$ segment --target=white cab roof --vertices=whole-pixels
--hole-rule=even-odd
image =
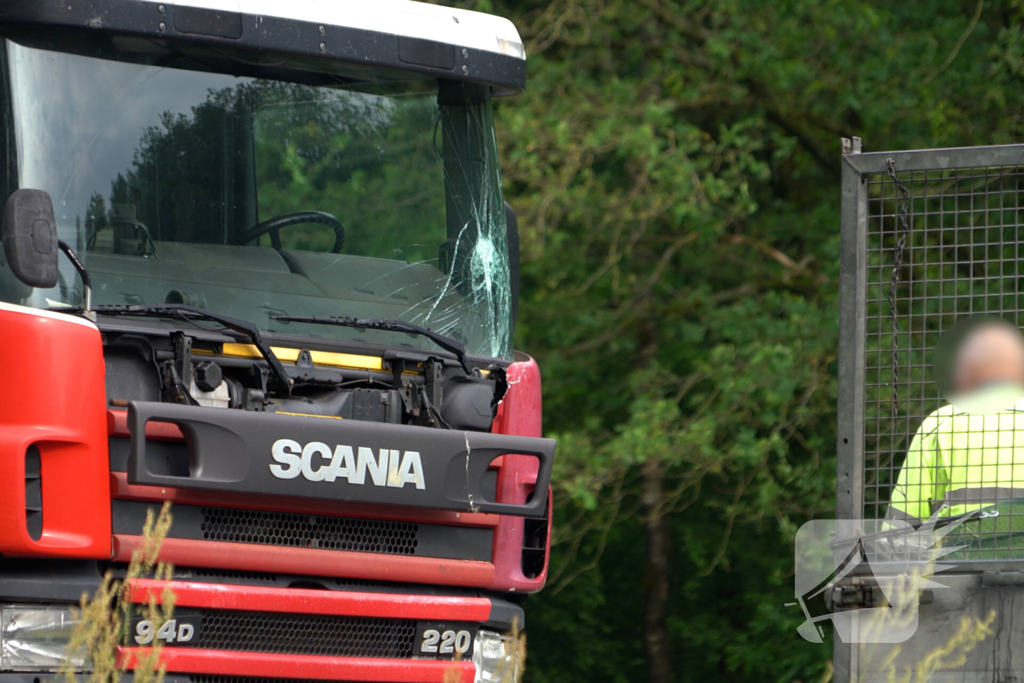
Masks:
[[[433,41],[526,59],[521,38],[516,28],[508,19],[482,13],[405,0],[138,0],[148,3],[191,7],[261,16],[267,16],[370,31]]]

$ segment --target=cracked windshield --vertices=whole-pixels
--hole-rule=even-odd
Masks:
[[[490,101],[456,87],[438,89],[438,81],[391,81],[312,73],[301,83],[115,61],[33,49],[9,43],[11,108],[17,145],[17,187],[47,190],[53,199],[60,237],[78,251],[92,275],[95,304],[185,303],[253,321],[262,329],[274,332],[432,349],[429,339],[391,331],[353,329],[274,320],[273,316],[344,316],[397,319],[415,323],[464,342],[469,353],[498,358],[511,357],[511,292],[506,227]],[[0,299],[40,307],[79,306],[82,298],[81,280],[64,260],[57,288],[33,291],[0,270]]]

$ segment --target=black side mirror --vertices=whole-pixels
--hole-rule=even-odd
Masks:
[[[12,193],[7,200],[0,229],[5,254],[11,270],[18,279],[29,286],[47,289],[56,286],[58,279],[58,256],[59,250],[54,211],[50,196],[44,190],[20,189]]]
[[[509,269],[512,315],[512,331],[514,331],[515,325],[517,319],[519,292],[520,260],[518,224],[514,211],[508,202],[504,202],[507,237],[507,245],[509,253]]]

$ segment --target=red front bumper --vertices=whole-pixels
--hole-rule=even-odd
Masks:
[[[396,683],[474,683],[475,667],[471,662],[459,662],[356,658],[230,652],[166,647],[161,650],[160,661],[168,673],[180,673],[263,678],[332,680],[349,682],[366,681]],[[121,661],[131,669],[138,653],[146,651],[136,648],[120,648]]]
[[[133,579],[129,586],[129,598],[132,602],[145,604],[152,599],[161,604],[164,588],[170,588],[175,595],[175,606],[217,609],[345,616],[468,621],[484,621],[489,620],[492,604],[487,598],[371,593],[291,588],[277,588],[177,581],[165,582],[148,579]]]
[[[134,603],[161,602],[165,587],[174,592],[176,609],[194,608],[360,617],[377,617],[439,621],[484,622],[491,618],[492,602],[486,598],[392,594],[277,588],[184,582],[161,582],[139,578],[129,584],[129,599]],[[476,674],[473,662],[418,659],[391,659],[375,657],[340,657],[196,649],[167,646],[161,649],[160,662],[169,673],[246,677],[347,681],[384,681],[391,683],[472,683]],[[123,663],[130,669],[147,649],[122,647],[119,652]]]

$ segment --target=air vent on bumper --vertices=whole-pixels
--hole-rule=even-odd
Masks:
[[[39,541],[42,536],[43,521],[42,514],[41,471],[41,458],[39,449],[33,444],[26,450],[25,459],[25,513],[26,525],[29,536],[33,541]]]

